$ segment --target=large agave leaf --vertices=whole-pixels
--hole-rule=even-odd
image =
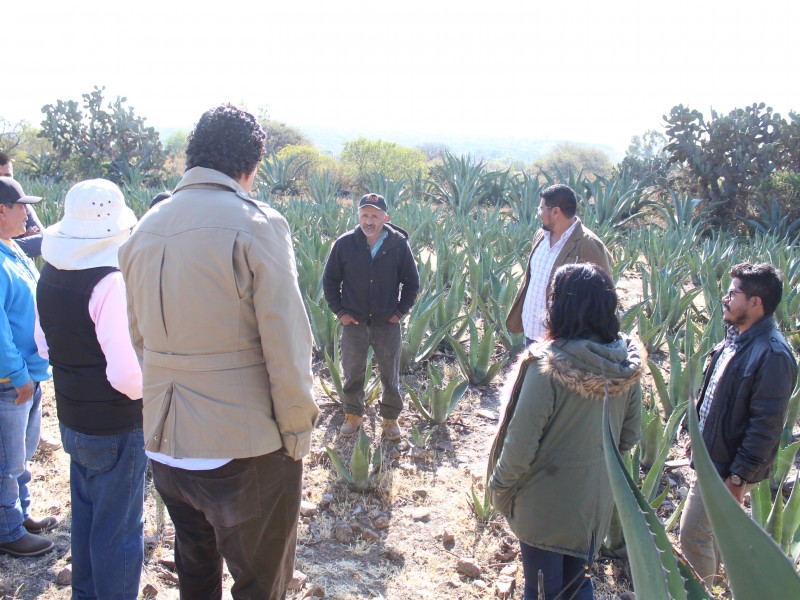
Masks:
[[[692,441],[693,456],[697,477],[704,503],[720,552],[725,563],[734,597],[741,600],[773,598],[800,598],[800,579],[793,566],[772,538],[747,515],[732,496],[718,475],[711,461],[700,432],[696,412],[691,409],[688,413],[689,428]]]
[[[795,479],[789,499],[784,508],[784,518],[783,529],[781,539],[781,546],[784,552],[790,552],[792,541],[795,539],[800,528],[800,490],[799,479]]]
[[[632,575],[637,596],[642,598],[683,600],[687,598],[682,577],[670,542],[659,520],[625,468],[624,462],[617,448],[612,435],[608,412],[608,397],[605,398],[603,414],[603,440],[604,454],[612,490],[625,534],[625,538]]]
[[[467,381],[460,382],[456,379],[452,379],[444,389],[433,389],[431,396],[431,419],[434,423],[441,424],[445,422],[460,398],[469,385]]]
[[[652,500],[657,489],[670,448],[673,439],[675,435],[681,419],[687,408],[689,402],[684,402],[674,410],[664,428],[664,432],[658,454],[650,470],[642,483],[642,493],[645,498]]]
[[[370,443],[362,428],[359,433],[358,439],[354,447],[350,463],[350,471],[352,478],[352,485],[358,489],[363,490],[369,488],[370,480],[369,474],[370,462]]]
[[[674,407],[673,407],[668,388],[661,369],[649,358],[647,358],[647,363],[654,382],[659,399],[664,413],[667,418],[669,417]]]
[[[800,441],[797,441],[790,444],[780,450],[776,458],[775,465],[775,473],[772,480],[781,485],[788,475],[790,470],[794,463],[795,458],[800,447]]]
[[[430,421],[434,421],[431,413],[428,409],[423,403],[420,397],[415,390],[412,389],[409,385],[404,383],[407,390],[411,399],[413,405],[424,417]]]
[[[336,451],[329,446],[326,445],[325,449],[333,464],[337,472],[343,479],[349,483],[353,482],[351,474],[341,457]]]
[[[452,380],[448,385],[447,392],[449,396],[449,404],[447,408],[447,415],[451,414],[464,394],[468,387],[468,381],[463,381],[458,383],[450,390],[456,380]]]
[[[448,342],[453,350],[460,368],[467,379],[472,383],[474,377],[472,365],[470,361],[470,358],[460,342],[448,335],[447,338]]]

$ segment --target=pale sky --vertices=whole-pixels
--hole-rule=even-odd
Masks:
[[[106,86],[106,98],[122,97],[155,128],[190,128],[203,111],[224,101],[245,106],[253,112],[264,106],[273,118],[301,128],[305,125],[358,132],[390,140],[394,132],[414,132],[434,143],[442,135],[563,139],[608,145],[624,151],[632,136],[659,126],[672,106],[681,103],[709,115],[711,107],[721,113],[762,100],[783,114],[800,109],[800,4],[795,0],[764,1],[674,0],[670,2],[561,0],[551,2],[496,0],[490,2],[418,0],[391,2],[356,0],[297,0],[273,1],[93,0],[4,2],[2,44],[5,66],[0,91],[0,117],[13,122],[24,119],[39,125],[42,105],[79,98],[95,86]]]

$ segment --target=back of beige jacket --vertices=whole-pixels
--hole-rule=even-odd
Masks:
[[[283,448],[295,459],[301,459],[310,449],[311,433],[319,413],[312,396],[311,348],[312,335],[297,282],[296,266],[288,224],[281,215],[264,204],[250,199],[236,181],[217,171],[196,166],[185,173],[172,198],[156,207],[144,217],[120,251],[120,267],[127,284],[131,336],[144,373],[144,428],[146,449],[178,458],[242,458],[258,456]]]

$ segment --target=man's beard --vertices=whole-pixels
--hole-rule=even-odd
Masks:
[[[737,328],[742,324],[746,322],[747,318],[746,313],[741,311],[737,314],[731,312],[730,308],[728,308],[727,317],[725,316],[725,312],[723,312],[723,322],[729,326],[733,326]]]

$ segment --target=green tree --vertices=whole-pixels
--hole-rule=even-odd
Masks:
[[[797,114],[791,112],[789,122],[763,103],[735,109],[725,116],[712,110],[710,119],[706,120],[701,112],[680,105],[673,107],[669,115],[664,117],[667,124],[668,150],[671,163],[684,165],[691,174],[695,193],[711,204],[713,213],[727,224],[752,214],[757,191],[767,185],[772,172],[786,170],[800,171],[800,125]]]
[[[355,140],[345,143],[341,156],[341,161],[344,167],[349,170],[351,175],[362,188],[366,188],[366,183],[370,174],[381,173],[386,179],[397,180],[403,178],[410,180],[427,171],[426,165],[427,157],[423,151],[402,146],[395,143],[361,137]]]
[[[82,105],[73,100],[65,101],[59,100],[54,104],[45,105],[42,110],[45,116],[39,136],[47,140],[52,144],[56,160],[69,175],[79,178],[102,176],[120,183],[130,179],[135,170],[148,181],[160,180],[166,157],[156,130],[145,125],[145,119],[136,115],[131,107],[124,106],[127,99],[121,96],[105,105],[103,95],[104,88],[95,87],[93,91],[82,95]]]
[[[188,138],[188,132],[181,130],[177,130],[170,134],[166,139],[164,143],[164,148],[165,152],[168,156],[173,157],[185,153],[185,150]]]
[[[13,123],[0,116],[0,150],[10,156],[20,144],[22,137],[22,133],[23,121]]]
[[[590,173],[595,175],[606,176],[610,174],[613,166],[607,154],[601,150],[590,146],[586,146],[570,143],[561,143],[548,153],[537,159],[532,163],[531,168],[534,172],[542,172],[552,177],[556,177],[558,171],[565,176],[570,170],[575,173],[581,172]]]
[[[618,166],[620,171],[626,170],[635,181],[640,181],[652,175],[663,177],[667,175],[670,165],[669,161],[670,155],[666,150],[667,140],[666,135],[654,130],[648,130],[640,136],[633,136],[623,159]]]
[[[311,141],[299,130],[284,123],[266,118],[261,118],[259,122],[264,130],[267,134],[266,148],[268,153],[272,151],[277,153],[288,145],[305,146],[312,146]]]

